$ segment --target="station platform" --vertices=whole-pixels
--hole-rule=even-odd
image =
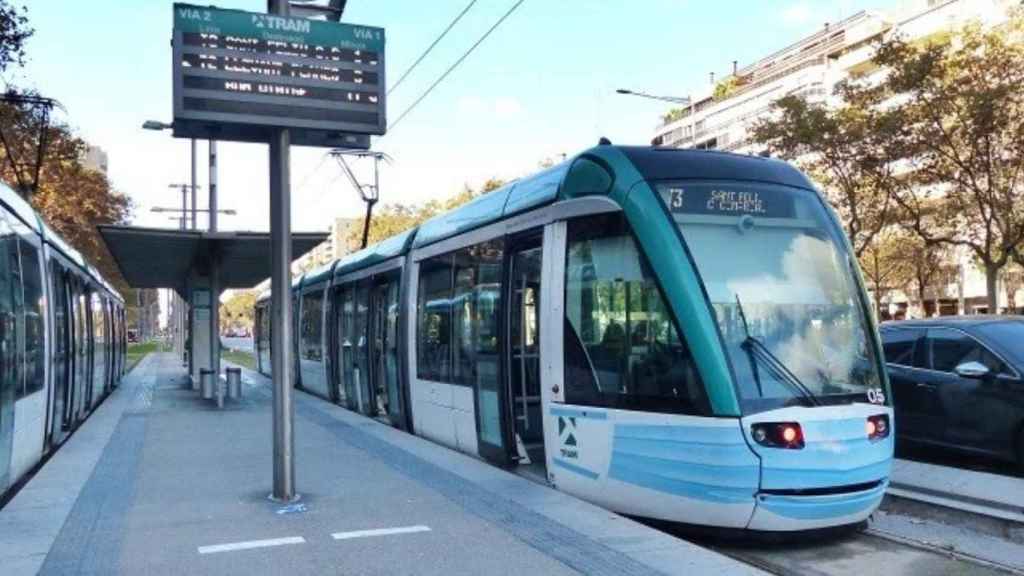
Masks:
[[[173,354],[149,354],[91,417],[0,513],[0,571],[4,574],[395,574],[616,574],[757,574],[756,568],[656,530],[508,472],[297,391],[295,395],[296,484],[302,497],[296,505],[284,506],[267,499],[271,484],[271,389],[268,379],[244,369],[243,399],[220,410],[187,387],[187,376]]]

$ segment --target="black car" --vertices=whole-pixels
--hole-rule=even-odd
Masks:
[[[1013,460],[1024,470],[1024,318],[1017,316],[959,316],[884,323],[880,329],[894,399],[896,436],[898,440],[936,445]]]

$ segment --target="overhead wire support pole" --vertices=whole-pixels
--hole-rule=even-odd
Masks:
[[[269,157],[270,175],[271,294],[272,326],[271,358],[273,387],[273,500],[288,502],[296,499],[294,476],[294,439],[292,390],[292,357],[290,345],[292,335],[290,290],[291,286],[290,177],[290,129],[274,128],[271,134]],[[289,0],[268,0],[268,12],[278,16],[289,17]]]
[[[366,248],[368,241],[368,237],[372,216],[372,211],[379,198],[379,164],[381,160],[391,163],[391,157],[382,152],[363,150],[357,150],[335,149],[330,152],[331,156],[335,157],[352,185],[360,194],[366,205],[366,213],[362,238],[362,248]],[[348,154],[357,158],[364,158],[369,157],[374,159],[374,184],[361,184],[345,159]]]

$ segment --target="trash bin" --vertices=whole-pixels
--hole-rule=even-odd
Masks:
[[[215,385],[214,374],[212,370],[204,368],[200,369],[201,395],[203,399],[213,399],[215,391],[214,387]]]
[[[229,367],[224,371],[226,372],[227,388],[227,395],[229,399],[237,400],[241,398],[241,369],[237,367]]]

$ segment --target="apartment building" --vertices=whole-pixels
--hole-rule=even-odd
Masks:
[[[876,68],[871,61],[877,41],[894,34],[901,34],[909,40],[922,39],[976,19],[987,27],[1004,22],[1010,9],[1021,4],[1020,0],[903,0],[894,2],[892,9],[884,11],[860,11],[838,22],[823,22],[819,31],[741,68],[736,62],[732,72],[695,89],[689,95],[690,105],[670,110],[663,118],[652,139],[652,145],[658,146],[725,150],[738,153],[757,154],[763,150],[750,139],[750,131],[757,121],[769,114],[774,101],[786,95],[804,95],[809,101],[827,104],[835,103],[833,93],[836,84],[852,75],[861,75],[870,79]],[[945,276],[949,282],[932,290],[923,306],[899,291],[890,292],[884,303],[884,316],[895,317],[982,313],[988,311],[984,273],[975,266],[969,253],[958,253]],[[1024,293],[1019,270],[1008,269],[999,286],[999,311],[1024,309]]]

